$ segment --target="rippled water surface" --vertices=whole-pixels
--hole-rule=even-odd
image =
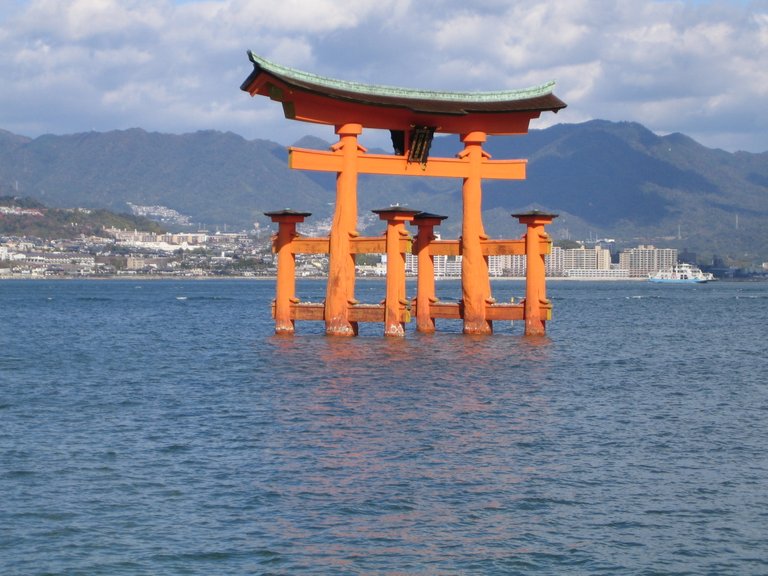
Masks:
[[[768,372],[766,362],[768,285],[721,282],[698,287],[621,283],[549,283],[555,310],[547,338],[525,339],[521,325],[498,322],[493,337],[464,337],[459,323],[438,323],[438,334],[427,336],[409,330],[404,340],[384,339],[381,325],[365,325],[357,339],[326,338],[319,324],[302,323],[295,337],[274,337],[269,311],[273,282],[151,282],[0,281],[0,574],[734,574],[768,574]],[[523,295],[522,283],[506,281],[493,286],[498,301]],[[358,282],[359,300],[383,298],[381,282]],[[324,283],[306,280],[298,291],[304,299],[322,299]],[[439,283],[444,299],[458,296],[458,283]]]

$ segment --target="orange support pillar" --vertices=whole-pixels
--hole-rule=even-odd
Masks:
[[[415,216],[413,222],[419,229],[415,240],[414,249],[418,262],[416,306],[416,330],[425,333],[433,333],[435,329],[435,322],[431,315],[431,304],[437,301],[435,294],[434,258],[430,253],[430,244],[435,239],[434,228],[448,217],[429,213],[421,212]]]
[[[291,317],[291,304],[297,301],[295,294],[295,255],[291,248],[291,244],[297,235],[296,225],[312,214],[304,212],[298,212],[286,209],[281,211],[265,212],[266,216],[270,217],[272,221],[278,223],[278,232],[273,241],[273,248],[277,255],[277,275],[275,305],[275,334],[293,334],[295,330],[294,321]]]
[[[349,306],[356,303],[354,295],[355,279],[355,257],[351,250],[350,238],[357,236],[357,170],[358,152],[364,149],[358,145],[358,137],[362,132],[362,126],[358,124],[344,124],[335,129],[341,140],[332,146],[332,151],[342,156],[341,171],[337,173],[336,202],[329,243],[329,270],[325,308],[326,334],[340,336],[355,336],[358,330],[357,323],[349,321]]]
[[[492,322],[486,319],[486,304],[491,301],[490,282],[487,261],[483,254],[481,241],[486,239],[481,217],[482,207],[482,195],[481,176],[483,160],[491,157],[481,148],[486,139],[485,132],[476,131],[461,135],[465,148],[458,156],[469,161],[469,175],[463,179],[463,212],[461,246],[462,262],[462,294],[464,313],[463,319],[464,323],[463,332],[469,334],[492,334]]]
[[[551,223],[558,215],[545,213],[534,210],[526,213],[515,214],[511,215],[518,219],[520,223],[527,226],[525,237],[526,261],[526,292],[524,304],[525,330],[525,335],[537,336],[546,334],[546,324],[548,313],[542,314],[541,308],[550,306],[546,296],[545,253],[540,249],[542,240],[549,240],[549,235],[544,231],[544,226]]]
[[[402,337],[405,333],[401,310],[409,304],[406,298],[405,255],[401,250],[401,238],[407,237],[408,233],[405,229],[405,223],[411,221],[418,212],[404,207],[394,206],[385,209],[373,210],[383,220],[387,221],[386,238],[386,253],[387,259],[386,276],[385,318],[384,336]]]

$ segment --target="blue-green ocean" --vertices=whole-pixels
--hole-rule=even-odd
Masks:
[[[275,337],[269,311],[275,285],[270,281],[150,281],[135,279],[108,281],[0,281],[0,571],[1,575],[518,574],[768,575],[768,284],[719,282],[698,286],[663,286],[640,282],[549,282],[554,311],[547,338],[524,338],[521,323],[497,322],[491,337],[463,336],[460,324],[438,321],[438,334],[421,336],[409,326],[405,339],[384,339],[381,325],[365,325],[356,339],[328,338],[317,323],[299,323],[294,337]],[[499,301],[524,295],[521,281],[495,282],[494,294]],[[358,281],[359,301],[383,299],[383,282]],[[302,299],[322,300],[324,282],[307,280],[298,285]],[[458,298],[458,282],[437,283],[442,298]]]

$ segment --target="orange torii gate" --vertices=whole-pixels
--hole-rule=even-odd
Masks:
[[[462,318],[465,334],[491,333],[493,319],[525,319],[526,334],[544,334],[551,307],[546,297],[543,258],[552,244],[543,229],[556,215],[535,212],[513,215],[528,227],[524,240],[494,241],[487,237],[481,219],[482,179],[525,179],[526,160],[492,160],[482,146],[488,135],[527,134],[530,120],[538,117],[542,111],[557,111],[566,105],[552,93],[554,83],[517,91],[456,93],[415,90],[362,84],[326,78],[279,65],[248,52],[255,69],[240,87],[252,95],[263,95],[282,104],[286,118],[334,126],[339,139],[328,152],[289,147],[290,168],[333,172],[337,174],[336,203],[329,239],[312,239],[297,237],[294,226],[308,214],[288,211],[266,213],[280,225],[275,244],[278,260],[278,283],[275,305],[276,333],[293,332],[294,319],[325,320],[327,335],[355,336],[358,321],[385,321],[385,335],[403,335],[397,326],[410,319],[402,290],[392,287],[401,283],[399,267],[389,266],[393,251],[410,252],[408,245],[403,246],[405,221],[414,221],[420,227],[417,249],[426,255],[455,254],[462,255],[462,301],[452,308],[436,302],[426,287],[417,295],[416,310],[419,330],[429,331],[432,317]],[[418,211],[387,209],[376,211],[388,224],[385,238],[362,238],[357,231],[357,178],[360,173],[388,175],[462,178],[462,233],[459,241],[432,242],[429,237],[436,218],[418,217]],[[526,300],[520,305],[497,305],[492,297],[486,257],[493,254],[527,254]],[[326,300],[322,307],[300,305],[293,292],[293,253],[329,253],[329,268]],[[360,306],[354,297],[355,253],[376,252],[388,253],[387,298],[381,310]],[[357,142],[364,128],[390,130],[395,154],[371,154]],[[430,158],[429,151],[434,133],[458,133],[465,147],[455,158]],[[420,278],[419,286],[429,284]]]

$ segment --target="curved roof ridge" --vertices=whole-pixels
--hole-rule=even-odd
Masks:
[[[299,82],[327,88],[372,96],[379,96],[418,100],[426,100],[450,102],[470,102],[479,103],[504,102],[534,98],[552,94],[556,81],[550,81],[540,85],[521,89],[500,91],[453,92],[413,89],[384,85],[375,85],[336,79],[318,75],[275,63],[265,58],[259,56],[248,50],[248,56],[254,66],[270,73]]]

